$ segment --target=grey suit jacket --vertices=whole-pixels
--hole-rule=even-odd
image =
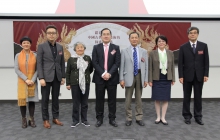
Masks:
[[[121,56],[120,73],[120,81],[124,81],[125,83],[125,87],[129,87],[132,86],[133,82],[134,74],[134,68],[133,55],[130,47],[129,47],[122,50],[121,51]],[[140,47],[139,48],[139,62],[141,73],[141,79],[142,87],[144,87],[144,82],[147,82],[148,80],[148,55],[146,50]]]
[[[48,41],[45,41],[47,42],[41,44],[38,46],[37,55],[37,65],[38,77],[39,79],[43,79],[47,82],[52,82],[54,79],[55,72],[58,79],[60,81],[63,79],[61,78],[65,78],[65,68],[64,55],[63,48],[60,44],[56,43],[57,51],[57,55],[55,60],[54,58]]]
[[[147,81],[152,82],[154,80],[159,80],[160,72],[160,64],[158,50],[153,50],[149,55],[149,76],[148,74],[149,80]],[[172,51],[168,50],[166,50],[167,56],[167,80],[172,80],[172,82],[175,82],[175,70],[174,59],[174,55]]]

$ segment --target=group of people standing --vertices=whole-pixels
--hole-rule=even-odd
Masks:
[[[108,107],[109,111],[108,116],[110,125],[117,127],[116,116],[116,108],[117,86],[118,84],[125,89],[125,106],[126,118],[125,125],[128,126],[132,125],[132,113],[131,104],[133,93],[135,96],[135,119],[137,124],[141,126],[145,125],[143,119],[142,102],[141,98],[143,89],[149,85],[152,89],[152,98],[155,102],[156,117],[155,124],[160,124],[169,125],[165,118],[171,94],[171,87],[175,82],[175,69],[173,52],[166,48],[168,41],[166,36],[160,35],[155,40],[157,48],[148,54],[146,50],[140,47],[139,42],[139,35],[136,31],[129,34],[129,40],[131,45],[124,49],[120,50],[119,46],[111,43],[112,34],[110,29],[104,28],[101,32],[102,43],[93,46],[92,57],[84,54],[86,47],[82,42],[77,42],[74,46],[74,50],[77,54],[70,57],[67,62],[67,67],[65,72],[65,67],[63,47],[56,42],[57,34],[57,28],[52,25],[46,26],[47,41],[38,46],[37,54],[33,53],[30,49],[32,41],[29,37],[24,37],[20,40],[23,50],[15,56],[15,70],[18,76],[18,105],[20,107],[22,118],[22,128],[26,128],[27,126],[36,127],[34,119],[35,102],[38,102],[37,76],[39,78],[42,98],[41,105],[43,124],[45,128],[52,128],[49,119],[48,106],[50,92],[52,96],[52,122],[61,126],[64,124],[59,120],[59,101],[60,85],[66,84],[66,89],[71,90],[73,103],[72,112],[72,123],[71,127],[75,127],[81,123],[86,126],[91,126],[87,120],[88,100],[91,80],[89,75],[94,71],[92,82],[95,83],[95,87],[96,103],[95,107],[97,123],[94,126],[99,127],[103,124],[104,112],[105,92],[107,89],[108,101]],[[179,80],[183,85],[183,92],[184,94],[182,114],[185,119],[185,124],[190,124],[192,116],[190,109],[190,102],[192,86],[194,90],[194,116],[195,120],[198,124],[203,125],[202,116],[202,91],[203,83],[208,80],[209,66],[209,60],[207,44],[197,41],[199,30],[197,27],[191,27],[187,30],[189,41],[180,47],[178,68],[179,74]],[[26,114],[26,105],[28,105],[30,116],[27,124]]]

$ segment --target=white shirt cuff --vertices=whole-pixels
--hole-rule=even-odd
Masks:
[[[102,77],[108,72],[106,71],[100,76]]]

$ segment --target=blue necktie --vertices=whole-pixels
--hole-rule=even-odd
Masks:
[[[134,49],[133,53],[134,67],[134,75],[135,77],[138,73],[138,61],[136,48],[134,46],[133,50]]]
[[[196,44],[192,44],[193,50],[194,55],[195,53],[195,48],[196,50],[195,45]]]

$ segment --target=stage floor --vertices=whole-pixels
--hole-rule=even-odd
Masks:
[[[43,122],[41,116],[40,103],[36,103],[35,119],[37,127],[33,128],[29,127],[25,129],[21,129],[21,117],[19,108],[16,103],[0,103],[0,140],[163,140],[220,140],[220,101],[203,101],[203,120],[205,124],[204,126],[199,125],[192,119],[191,125],[184,124],[184,120],[181,114],[182,106],[182,102],[178,101],[170,101],[168,109],[166,119],[169,124],[167,127],[162,124],[154,124],[155,118],[156,120],[156,115],[153,101],[147,101],[143,103],[143,107],[145,127],[142,127],[136,124],[133,116],[133,122],[131,126],[125,126],[125,115],[124,102],[118,102],[117,107],[116,120],[119,126],[116,128],[112,127],[108,122],[108,111],[107,102],[105,105],[105,115],[104,122],[102,126],[98,128],[95,127],[96,120],[95,115],[95,102],[89,102],[88,116],[88,120],[91,125],[90,127],[86,127],[83,125],[79,125],[75,128],[71,128],[72,118],[71,119],[72,109],[72,103],[60,103],[60,119],[64,124],[64,126],[57,126],[53,124],[51,129],[45,129],[43,126]],[[191,111],[193,114],[193,101],[191,104]],[[134,110],[135,106],[133,102],[132,106],[134,115]],[[49,109],[51,112],[51,103]]]

